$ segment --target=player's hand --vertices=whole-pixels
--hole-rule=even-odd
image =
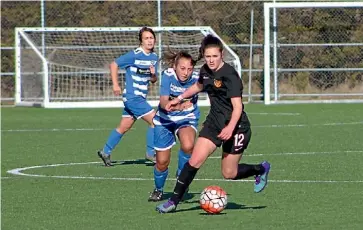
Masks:
[[[168,102],[165,107],[165,110],[169,112],[172,111],[172,107],[179,104],[180,102],[181,101],[177,98],[174,98],[174,99]]]
[[[155,75],[155,67],[153,65],[149,65],[151,66],[149,67],[151,75]]]
[[[119,96],[121,93],[121,87],[120,89],[119,85],[113,85],[113,91],[115,96]]]
[[[222,139],[223,140],[227,140],[231,138],[234,130],[234,127],[231,127],[227,125],[226,127],[222,129],[222,130],[218,136],[218,138]]]
[[[182,103],[180,107],[180,110],[184,110],[189,108],[193,106],[193,102],[192,104],[190,101],[186,101]]]
[[[152,75],[150,79],[150,82],[154,84],[157,80],[157,79],[156,75]]]
[[[152,65],[149,66],[151,76],[150,81],[151,83],[155,83],[157,80],[155,69],[156,68]]]
[[[170,110],[173,111],[181,111],[182,109],[181,108],[181,104],[179,104],[171,106]]]

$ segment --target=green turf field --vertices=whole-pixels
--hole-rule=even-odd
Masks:
[[[102,147],[111,129],[119,123],[120,109],[83,109],[57,110],[33,108],[2,108],[1,185],[1,229],[185,229],[354,229],[362,229],[363,222],[363,104],[328,104],[263,106],[265,105],[245,105],[252,124],[253,137],[242,161],[252,163],[268,160],[272,165],[269,184],[266,190],[259,194],[253,194],[253,181],[223,181],[220,171],[220,151],[216,152],[197,174],[197,180],[193,182],[189,199],[180,205],[176,213],[162,215],[155,211],[156,204],[147,202],[149,192],[153,189],[152,166],[144,162],[146,127],[145,123],[139,121],[123,139],[112,155],[114,160],[127,160],[122,164],[109,168],[104,168],[96,155],[96,150]],[[229,204],[221,215],[206,215],[199,207],[199,194],[204,187],[214,184],[221,186],[228,192]],[[174,180],[177,147],[174,147],[169,177]],[[167,181],[166,191],[171,193],[175,180]],[[14,175],[6,172],[10,171],[26,175]]]

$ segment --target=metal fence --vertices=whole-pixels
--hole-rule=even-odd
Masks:
[[[253,1],[91,1],[34,1],[30,2],[22,1],[10,2],[4,1],[1,8],[1,19],[2,23],[1,32],[1,96],[2,102],[8,100],[12,101],[14,93],[14,27],[21,27],[111,27],[144,26],[211,26],[217,33],[241,58],[243,82],[247,85],[245,93],[256,100],[261,99],[263,92],[263,43],[264,33],[263,2]],[[295,67],[293,62],[298,62],[299,67],[305,64],[305,68],[317,69],[312,60],[308,59],[302,53],[314,55],[313,50],[307,47],[315,43],[354,43],[354,49],[347,50],[351,58],[345,60],[344,65],[354,68],[363,67],[363,27],[357,24],[363,25],[363,12],[361,8],[347,12],[343,11],[316,12],[312,9],[301,10],[298,14],[283,14],[278,17],[279,23],[284,31],[276,42],[285,43],[285,48],[278,53],[281,67]],[[343,27],[355,28],[352,32],[356,38],[353,42],[347,33],[322,26],[330,14],[334,16],[336,24],[349,20]],[[294,31],[307,29],[316,37],[308,36],[302,36],[298,33],[292,36]],[[356,83],[361,83],[363,77],[360,70],[354,77]],[[301,36],[294,40],[295,46],[286,44],[294,36]],[[336,66],[330,66],[334,68],[341,63],[339,57],[335,57]],[[331,37],[336,40],[327,40],[326,37]],[[290,75],[281,79],[287,81]],[[295,49],[303,45],[303,49]],[[304,56],[305,60],[299,60]],[[299,85],[296,81],[292,83]],[[315,29],[317,34],[313,34]]]

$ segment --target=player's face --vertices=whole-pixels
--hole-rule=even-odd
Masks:
[[[141,46],[145,51],[149,51],[150,52],[154,47],[155,43],[155,39],[152,33],[147,31],[144,31],[142,34],[142,39]]]
[[[216,70],[223,64],[222,53],[219,47],[210,47],[205,49],[204,54],[205,61],[208,66],[210,69],[215,71]]]
[[[193,71],[193,65],[191,64],[191,60],[186,58],[183,58],[179,59],[177,64],[174,67],[174,69],[179,80],[182,81],[186,81],[191,75]]]

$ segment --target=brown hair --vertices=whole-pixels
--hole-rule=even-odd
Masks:
[[[199,53],[198,60],[202,59],[204,57],[204,53],[206,49],[211,47],[215,47],[219,48],[222,53],[223,49],[223,44],[220,39],[210,34],[209,34],[202,40],[201,45],[199,49]]]
[[[175,52],[169,49],[169,51],[168,52],[163,54],[163,56],[162,60],[167,66],[172,67],[175,65],[177,65],[180,59],[183,58],[189,59],[191,62],[192,66],[195,66],[196,62],[193,58],[188,52],[184,51]]]
[[[139,37],[140,46],[142,42],[142,34],[145,32],[150,32],[153,36],[156,41],[156,38],[155,33],[151,28],[145,27],[143,27],[139,32],[138,39]],[[154,49],[152,49],[152,52],[154,52]]]

